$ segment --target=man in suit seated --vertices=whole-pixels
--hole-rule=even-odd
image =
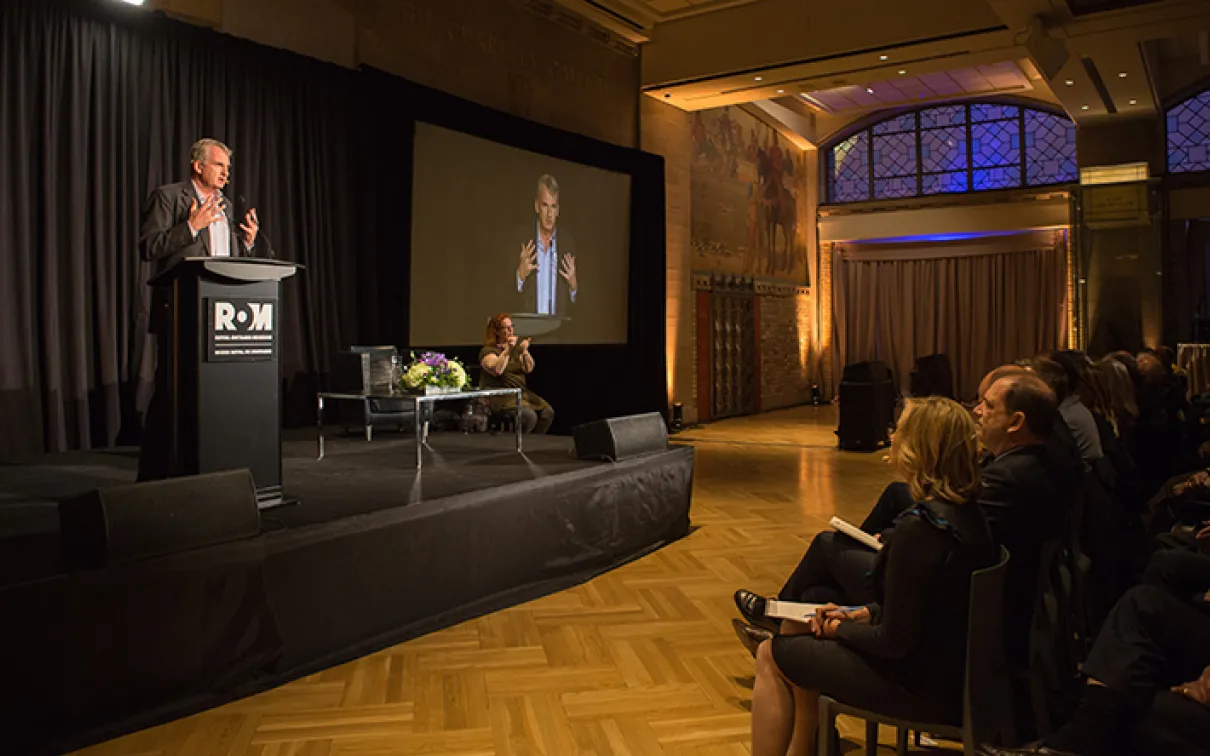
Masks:
[[[1029,630],[1033,616],[1042,548],[1049,541],[1066,537],[1075,492],[1082,469],[1075,467],[1076,459],[1062,453],[1068,450],[1050,440],[1058,417],[1058,403],[1052,390],[1039,377],[1025,372],[1001,377],[988,387],[975,411],[980,421],[981,442],[994,457],[983,469],[983,490],[979,499],[997,542],[1009,550],[1011,556],[1005,587],[1006,634],[1011,667],[1023,670],[1027,665]]]

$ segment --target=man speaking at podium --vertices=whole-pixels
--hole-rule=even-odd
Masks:
[[[153,278],[186,257],[250,257],[255,255],[259,224],[255,208],[248,208],[236,227],[229,201],[221,191],[229,179],[232,151],[220,141],[205,138],[192,145],[190,156],[191,176],[188,181],[161,186],[151,193],[143,212],[139,245],[142,258],[153,263]],[[153,292],[149,329],[156,337],[157,353],[155,387],[145,420],[138,476],[139,481],[165,478],[171,474],[171,409],[169,405],[167,353],[169,302],[164,291],[158,288]]]

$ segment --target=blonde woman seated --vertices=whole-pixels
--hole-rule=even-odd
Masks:
[[[906,718],[944,723],[961,721],[969,592],[972,573],[995,563],[999,554],[976,498],[979,490],[977,427],[969,412],[952,400],[932,397],[909,400],[892,439],[890,459],[908,485],[916,506],[899,516],[878,557],[870,579],[878,603],[847,611],[829,604],[810,624],[784,621],[780,633],[758,647],[752,709],[752,756],[810,755],[815,752],[818,698],[821,692],[848,704]]]

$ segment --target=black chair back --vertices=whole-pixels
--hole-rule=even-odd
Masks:
[[[1015,740],[1011,679],[1004,651],[1004,587],[1010,556],[1008,550],[1001,547],[997,565],[973,572],[968,626],[964,718],[964,742],[971,744],[994,742],[1010,743]]]

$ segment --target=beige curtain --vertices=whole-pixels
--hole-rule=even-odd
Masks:
[[[932,257],[926,248],[909,255],[896,254],[890,259],[877,259],[877,253],[848,254],[839,247],[834,262],[835,327],[840,365],[875,359],[888,363],[901,387],[906,391],[915,358],[934,353],[947,353],[954,368],[955,393],[963,401],[975,398],[979,381],[990,368],[1048,349],[1067,347],[1067,260],[1062,244],[1051,248],[988,254],[978,253],[955,255],[948,250]]]

